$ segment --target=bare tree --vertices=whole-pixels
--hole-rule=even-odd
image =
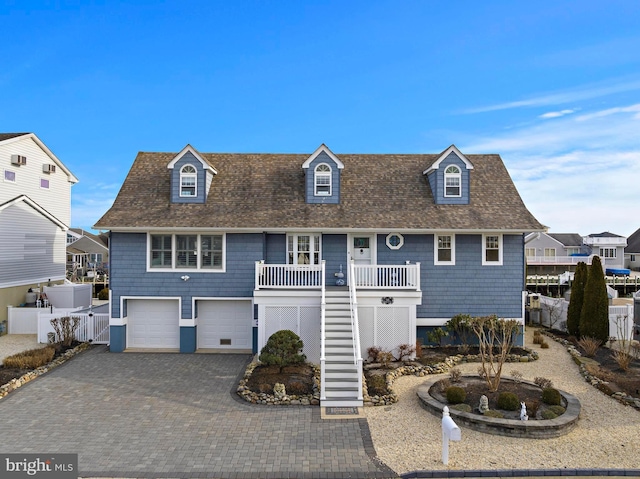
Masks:
[[[482,374],[487,382],[489,390],[492,392],[498,391],[503,366],[512,347],[519,324],[516,320],[507,320],[499,318],[495,315],[479,317],[472,318],[470,324],[479,341]]]
[[[558,323],[563,319],[564,301],[562,298],[549,298],[541,304],[543,312],[548,316],[549,322],[549,328],[554,330],[554,326]]]

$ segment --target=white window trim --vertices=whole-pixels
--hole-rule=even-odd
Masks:
[[[146,268],[147,272],[168,272],[203,273],[207,274],[212,273],[226,273],[226,233],[193,232],[183,233],[154,232],[152,233],[147,233],[147,240],[146,249],[147,263]],[[201,236],[214,236],[217,235],[222,235],[222,263],[221,268],[217,269],[213,268],[201,268],[199,259],[201,254]],[[197,247],[198,249],[196,254],[198,259],[196,268],[176,267],[176,249],[177,245],[176,236],[183,236],[186,235],[197,236]],[[164,267],[160,268],[151,266],[151,235],[171,236],[171,245],[172,257],[171,261],[172,267],[170,268]]]
[[[310,261],[309,265],[315,265],[317,264],[312,262],[315,252],[315,237],[318,237],[318,261],[317,265],[321,264],[322,260],[322,234],[315,232],[317,233],[286,233],[286,255],[285,260],[286,264],[292,264],[296,265],[301,264],[305,265],[307,263],[298,263],[299,255],[300,253],[298,249],[298,238],[301,236],[310,236],[309,254],[310,256]],[[289,246],[289,236],[293,236],[293,254],[294,263],[288,263],[289,253],[290,253]]]
[[[455,265],[455,240],[456,236],[452,233],[438,233],[434,235],[434,265]],[[439,252],[438,243],[438,236],[451,236],[451,261],[442,261],[438,260],[438,250]]]
[[[332,169],[330,165],[326,163],[319,163],[314,169],[314,196],[332,196]],[[318,186],[328,186],[326,185],[318,185],[318,177],[328,177],[329,181],[328,185],[329,189],[328,193],[322,192],[318,192]],[[329,168],[329,172],[318,172],[318,170],[321,166],[325,166]]]
[[[536,257],[536,248],[534,247],[530,247],[532,248],[525,248],[525,256],[528,257]],[[528,253],[533,253],[531,254],[526,254]]]
[[[556,257],[556,248],[544,248],[544,257]],[[554,254],[548,254],[552,252]]]
[[[482,266],[501,266],[503,263],[503,234],[482,234]],[[498,238],[499,257],[498,261],[486,261],[486,239],[490,236],[497,236]]]
[[[40,177],[39,182],[39,188],[45,190],[50,190],[51,186],[50,183],[51,183],[49,178],[46,178]],[[46,187],[43,186],[43,181],[46,181],[48,186]]]
[[[183,166],[180,170],[179,181],[180,182],[179,187],[179,196],[182,198],[196,198],[198,194],[198,174],[197,169],[193,164],[188,163]],[[194,177],[194,195],[187,194],[183,194],[183,178],[188,178]],[[188,172],[190,173],[184,173],[184,169],[188,167],[192,167],[195,171],[194,173]]]
[[[444,174],[444,197],[462,197],[462,174],[460,168],[456,165],[450,165],[446,167]],[[452,195],[454,194],[447,194],[447,178],[457,178],[458,182],[458,194]],[[456,168],[457,173],[447,173],[447,170],[452,167]]]
[[[389,249],[393,250],[397,250],[401,249],[404,244],[404,236],[399,233],[391,233],[386,236],[386,245]],[[399,238],[399,242],[398,245],[392,245],[390,240],[393,236],[397,236]]]
[[[616,259],[617,257],[617,248],[613,247],[600,247],[599,250],[599,255],[601,258]],[[608,256],[606,252],[608,252],[606,251],[613,252],[613,256]]]

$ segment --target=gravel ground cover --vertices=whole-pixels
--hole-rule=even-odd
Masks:
[[[28,350],[47,346],[44,344],[37,344],[37,335],[33,334],[12,334],[10,335],[6,335],[0,336],[0,365],[6,357]]]
[[[449,443],[449,465],[442,464],[441,419],[422,408],[416,394],[417,389],[427,378],[404,376],[395,380],[394,389],[400,397],[395,405],[364,408],[378,457],[399,474],[422,470],[567,469],[635,469],[639,467],[638,448],[640,441],[640,412],[605,395],[586,382],[563,345],[548,339],[549,349],[542,349],[533,343],[533,330],[529,328],[525,336],[526,346],[536,350],[540,356],[539,360],[529,363],[506,363],[502,374],[509,375],[512,370],[519,370],[525,379],[532,381],[536,377],[544,377],[553,381],[554,386],[578,397],[582,406],[578,427],[563,437],[551,439],[522,439],[484,434],[462,427],[462,441]],[[468,363],[459,366],[463,373],[476,373],[479,363]]]

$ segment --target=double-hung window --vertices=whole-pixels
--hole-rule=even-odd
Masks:
[[[456,165],[451,165],[446,168],[444,175],[445,187],[445,197],[461,197],[461,171]]]
[[[525,256],[528,257],[535,257],[536,255],[536,248],[525,248]]]
[[[488,235],[483,235],[483,252],[482,265],[502,265],[503,257],[502,240],[502,235],[486,234]]]
[[[616,248],[600,248],[599,251],[599,256],[603,258],[615,258],[617,257]]]
[[[548,258],[555,258],[556,256],[556,248],[544,248],[544,256]]]
[[[292,234],[287,236],[287,264],[310,264],[315,265],[320,264],[320,234],[306,234],[296,235]]]
[[[455,265],[455,235],[449,234],[438,234],[435,238],[435,250],[434,252],[435,264],[446,265]]]
[[[197,194],[197,172],[194,166],[189,164],[182,167],[180,171],[180,197],[195,197]]]
[[[224,264],[225,234],[149,234],[149,266],[151,270],[197,270],[215,272],[224,271]]]
[[[332,172],[330,166],[324,163],[318,165],[315,169],[314,174],[314,196],[331,196],[332,192],[332,180],[331,176]]]

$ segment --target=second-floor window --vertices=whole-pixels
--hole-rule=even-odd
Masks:
[[[502,235],[483,235],[483,258],[482,265],[502,265]]]
[[[223,234],[188,234],[184,235],[178,234],[151,234],[149,244],[149,264],[151,269],[166,270],[185,270],[224,271],[224,252],[225,238]]]
[[[192,197],[196,196],[197,192],[197,172],[194,166],[190,165],[186,165],[181,168],[180,173],[180,197]]]
[[[435,260],[435,264],[455,264],[455,235],[436,235],[436,243]]]
[[[318,165],[315,169],[314,176],[314,196],[329,196],[332,194],[332,190],[331,167],[328,165],[323,163]]]
[[[525,256],[530,257],[535,257],[536,255],[536,249],[534,248],[525,248]]]
[[[306,235],[287,235],[287,260],[288,264],[310,264],[315,265],[320,264],[320,235]]]
[[[444,175],[445,187],[445,197],[461,197],[461,172],[459,168],[455,165],[451,165],[446,168]]]
[[[547,257],[555,257],[556,255],[556,249],[554,248],[545,248],[544,251],[544,256]]]
[[[600,248],[599,251],[599,256],[605,258],[615,258],[617,257],[616,248]]]

